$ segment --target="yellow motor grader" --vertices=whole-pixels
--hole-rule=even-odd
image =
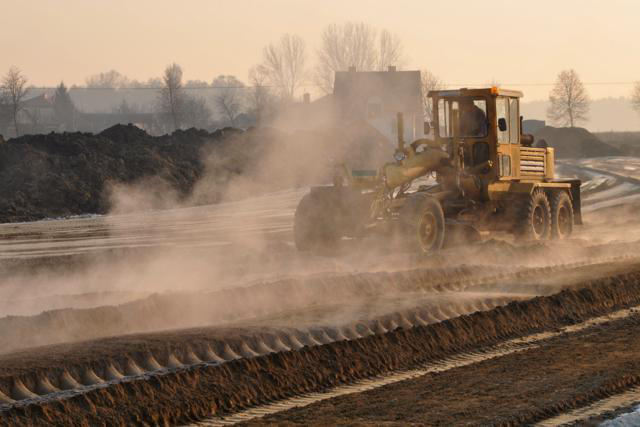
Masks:
[[[294,230],[295,244],[300,251],[335,245],[342,237],[362,237],[374,232],[391,231],[398,233],[416,249],[426,253],[439,250],[448,238],[461,232],[476,236],[494,231],[510,232],[522,239],[539,240],[569,237],[575,224],[581,224],[580,180],[559,180],[554,178],[554,149],[550,147],[533,147],[533,135],[523,134],[519,105],[522,92],[493,87],[485,89],[466,89],[433,91],[428,94],[433,104],[433,123],[425,122],[425,135],[433,136],[404,144],[402,113],[397,114],[398,142],[393,161],[384,165],[378,170],[350,170],[344,165],[338,166],[332,185],[315,187],[300,201],[295,214]],[[418,179],[426,180],[426,184],[418,185]]]

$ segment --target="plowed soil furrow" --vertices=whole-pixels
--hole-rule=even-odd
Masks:
[[[464,353],[433,362],[429,362],[417,368],[390,373],[382,376],[357,381],[353,384],[341,386],[322,392],[311,393],[277,402],[252,408],[224,418],[214,417],[198,422],[193,426],[214,426],[229,425],[244,422],[294,408],[298,408],[333,398],[356,393],[360,393],[403,381],[443,372],[515,353],[532,349],[538,347],[541,342],[569,333],[575,333],[601,324],[626,318],[634,313],[634,308],[624,310],[566,327],[562,327],[558,331],[535,334],[526,337],[509,340],[494,346],[483,348],[479,351]],[[571,417],[575,414],[569,414],[564,418],[558,416],[545,425],[557,425],[554,419],[579,419]],[[630,395],[625,401],[627,405],[633,401],[627,400],[638,396],[637,392]]]
[[[125,375],[148,374],[161,370],[198,364],[204,362],[223,363],[235,359],[260,356],[274,352],[296,350],[305,346],[315,346],[343,340],[356,339],[400,328],[406,328],[438,322],[447,318],[492,308],[521,298],[513,295],[492,297],[482,293],[477,299],[467,297],[440,298],[437,302],[424,303],[423,307],[380,317],[367,318],[357,322],[334,327],[320,326],[305,329],[258,326],[259,322],[242,327],[208,328],[175,332],[141,335],[67,345],[50,346],[0,356],[0,390],[5,390],[7,398],[0,397],[0,402],[21,401],[36,395],[55,398],[59,390],[78,389],[119,379]],[[64,358],[65,364],[61,368],[59,358]],[[439,307],[446,307],[448,314],[444,314]]]
[[[28,350],[0,356],[0,390],[12,400],[22,400],[33,394],[46,395],[56,391],[69,389],[69,379],[78,384],[89,384],[105,382],[131,373],[153,371],[158,369],[192,365],[201,361],[224,361],[267,354],[272,352],[298,349],[305,345],[313,346],[342,340],[355,339],[400,328],[426,325],[462,315],[489,309],[512,301],[532,298],[536,293],[525,294],[505,293],[492,294],[485,289],[482,293],[468,293],[407,294],[401,297],[387,297],[390,311],[405,306],[404,310],[381,315],[379,310],[362,310],[365,305],[379,306],[380,302],[375,299],[369,302],[362,299],[358,305],[331,306],[327,305],[290,311],[221,327],[214,327],[98,340],[90,342]],[[607,263],[606,267],[596,264],[588,266],[601,274],[613,269],[630,268],[628,263]],[[570,269],[565,272],[564,286],[569,286],[575,273]],[[64,368],[59,365],[59,358],[65,358]],[[487,287],[481,279],[475,286]],[[525,282],[519,283],[526,288],[534,286]],[[530,275],[517,273],[517,277],[526,278]],[[297,329],[289,328],[290,323],[298,325]]]
[[[349,395],[269,416],[262,420],[250,421],[252,425],[293,424],[333,425],[343,423],[371,425],[405,425],[415,423],[430,425],[531,425],[538,423],[557,425],[563,422],[576,422],[578,417],[566,416],[584,411],[587,416],[594,402],[604,402],[612,396],[621,401],[627,390],[631,393],[640,383],[640,316],[637,314],[628,318],[603,324],[575,334],[561,335],[542,343],[535,348],[484,361],[480,363],[447,371],[436,375],[429,375],[361,393]]]
[[[295,394],[318,391],[363,378],[371,377],[395,370],[411,368],[430,361],[500,343],[505,340],[574,323],[640,303],[640,272],[636,271],[589,282],[554,295],[536,298],[430,325],[397,330],[357,339],[274,353],[259,357],[241,359],[217,365],[199,364],[132,381],[120,382],[59,401],[10,406],[2,412],[2,421],[7,424],[30,421],[35,423],[96,424],[184,423],[213,414],[225,414]],[[634,380],[630,378],[620,383],[629,386]]]
[[[549,427],[563,425],[575,425],[585,423],[596,424],[595,419],[605,414],[610,413],[621,408],[624,408],[640,402],[640,386],[636,386],[623,393],[606,397],[587,406],[572,410],[544,420],[536,424],[536,426],[543,427]],[[630,426],[634,424],[626,424]]]

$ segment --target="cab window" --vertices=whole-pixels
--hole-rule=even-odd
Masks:
[[[445,138],[453,137],[451,127],[452,126],[451,121],[452,109],[457,109],[457,102],[451,102],[450,100],[441,98],[438,102],[438,133],[440,137]]]
[[[497,139],[499,143],[505,144],[509,143],[509,108],[508,99],[504,97],[497,97],[496,102],[496,123],[498,123],[503,119],[507,124],[507,129],[503,131],[497,128]]]
[[[509,127],[510,141],[513,145],[519,143],[519,117],[518,98],[509,98],[509,116],[510,114]]]
[[[460,137],[482,138],[486,137],[488,128],[487,123],[486,104],[486,100],[482,99],[461,99],[460,104]]]
[[[461,138],[482,138],[486,137],[488,133],[487,112],[487,103],[485,99],[479,98],[475,99],[469,98],[458,98],[455,100],[443,99],[439,99],[438,104],[438,133],[441,138],[449,138],[453,136],[452,119],[454,112],[458,113]]]

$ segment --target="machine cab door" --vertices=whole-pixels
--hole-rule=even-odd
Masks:
[[[517,97],[498,96],[496,99],[496,122],[498,165],[498,172],[501,180],[519,179],[519,175],[520,139],[519,101]]]

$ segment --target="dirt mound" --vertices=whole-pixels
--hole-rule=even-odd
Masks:
[[[146,176],[159,176],[182,194],[188,193],[194,182],[204,172],[199,160],[200,150],[207,141],[203,138],[193,138],[192,144],[177,144],[171,136],[153,138],[133,126],[115,126],[98,135],[83,133],[69,133],[41,135],[30,135],[11,140],[0,146],[0,221],[5,222],[31,220],[88,213],[105,213],[109,208],[109,201],[105,191],[110,183],[123,182],[133,182]],[[216,140],[216,135],[208,137]]]
[[[555,152],[556,158],[585,158],[622,155],[622,153],[616,148],[606,144],[593,134],[583,128],[556,128],[547,126],[535,132],[535,138],[536,142],[544,139],[550,146],[555,148]]]
[[[132,124],[125,125],[121,124],[117,124],[99,133],[98,135],[104,137],[113,141],[122,142],[134,142],[148,138],[149,136],[145,131]]]
[[[349,159],[349,153],[364,153],[363,158],[380,158],[381,145],[369,143],[349,132],[300,132],[289,134],[273,129],[252,129],[246,132],[228,128],[210,132],[195,129],[179,130],[169,135],[153,137],[133,125],[116,125],[98,134],[80,133],[52,133],[45,135],[26,135],[0,144],[0,222],[26,221],[91,213],[107,213],[112,205],[111,190],[119,184],[137,184],[158,198],[171,193],[171,203],[214,203],[227,196],[240,197],[313,183],[330,181],[329,157],[339,160]],[[242,180],[243,185],[229,191],[231,183]]]

